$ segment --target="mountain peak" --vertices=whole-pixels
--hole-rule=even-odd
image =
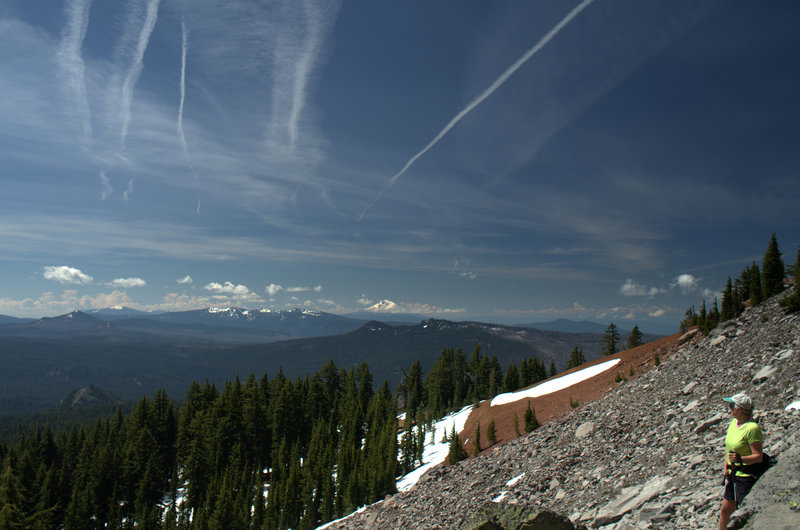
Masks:
[[[109,391],[99,388],[93,385],[89,385],[72,392],[61,400],[61,405],[65,407],[78,408],[93,406],[108,405],[113,405],[121,403],[121,399]]]
[[[399,308],[398,304],[388,299],[385,299],[367,308],[366,307],[366,311],[379,313],[386,312],[388,313],[397,312]]]

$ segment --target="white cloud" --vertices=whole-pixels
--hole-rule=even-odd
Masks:
[[[114,287],[126,288],[137,287],[141,287],[146,286],[146,281],[140,278],[131,277],[133,278],[121,278],[115,279],[107,285]]]
[[[654,311],[653,311],[648,314],[650,317],[657,318],[663,316],[667,312],[663,309],[658,309]]]
[[[477,278],[477,273],[467,270],[459,270],[465,268],[471,268],[471,263],[469,259],[460,259],[456,258],[454,261],[453,272],[457,275],[461,277],[473,280]]]
[[[111,293],[101,293],[96,296],[82,296],[79,300],[78,306],[80,307],[98,309],[119,306],[125,306],[130,307],[135,305],[125,292],[115,290]]]
[[[285,289],[287,293],[295,293],[315,291],[316,292],[321,292],[323,288],[321,284],[316,286],[310,287],[297,286],[295,287],[288,287]],[[279,288],[281,286],[275,286]]]
[[[647,296],[652,297],[662,291],[654,286],[649,288],[643,285],[637,283],[633,280],[629,278],[620,288],[620,293],[624,296]]]
[[[44,278],[64,284],[89,284],[93,281],[92,277],[75,268],[67,266],[48,266],[44,268]]]
[[[720,300],[722,299],[722,293],[717,291],[714,291],[710,289],[706,288],[707,289],[703,289],[702,295],[704,299],[711,301],[715,299]]]
[[[235,302],[263,302],[260,296],[251,290],[247,286],[240,284],[234,284],[231,282],[224,282],[223,284],[212,282],[203,287],[212,293],[212,298],[216,300],[216,303]]]
[[[221,294],[237,296],[247,296],[252,294],[249,288],[241,284],[236,285],[231,282],[225,282],[221,284],[213,282],[204,286],[204,289],[216,294]]]
[[[625,296],[640,296],[646,294],[646,287],[636,283],[630,278],[620,287],[620,293]]]
[[[373,304],[374,302],[373,300],[369,299],[366,295],[362,294],[360,298],[356,301],[361,305],[365,306],[369,306]]]
[[[181,293],[168,293],[164,298],[162,303],[146,307],[149,310],[179,311],[187,310],[200,309],[210,306],[210,300],[206,297],[189,296]]]
[[[671,285],[672,288],[678,287],[684,295],[688,294],[698,289],[698,284],[697,280],[693,275],[684,273],[677,276]]]
[[[186,275],[186,276],[175,281],[180,284],[189,284],[193,282],[193,280],[190,275]]]
[[[266,287],[265,290],[267,294],[271,297],[276,295],[279,291],[283,290],[283,286],[272,283]]]
[[[100,293],[95,296],[79,296],[77,290],[67,289],[58,297],[52,292],[48,291],[41,294],[38,299],[28,298],[17,300],[9,298],[0,298],[0,314],[11,314],[17,316],[41,317],[62,314],[78,309],[94,309],[118,306],[137,307],[125,292],[115,290],[110,293]]]

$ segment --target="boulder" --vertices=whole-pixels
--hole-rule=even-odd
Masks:
[[[760,384],[764,382],[772,376],[777,370],[777,368],[773,366],[765,366],[753,377],[752,382],[754,384]]]
[[[595,528],[617,522],[626,514],[640,507],[645,503],[664,492],[668,487],[671,481],[671,477],[664,477],[660,476],[654,478],[644,485],[625,488],[622,491],[612,502],[601,508],[590,525]]]
[[[575,432],[575,437],[580,440],[585,438],[593,434],[594,430],[594,422],[589,421],[589,422],[584,423],[577,428]]]

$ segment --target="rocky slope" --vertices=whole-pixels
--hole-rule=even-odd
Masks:
[[[707,336],[687,336],[671,355],[661,358],[661,365],[619,384],[595,402],[585,404],[525,435],[456,465],[432,469],[412,490],[392,496],[328,527],[335,528],[518,528],[521,521],[547,516],[543,528],[599,527],[606,528],[715,528],[721,497],[725,431],[731,416],[722,398],[744,390],[756,400],[756,417],[765,433],[765,450],[780,461],[759,482],[735,518],[740,524],[747,519],[757,528],[800,528],[800,477],[798,459],[800,412],[785,410],[788,404],[800,400],[800,315],[785,315],[774,298],[722,325]]]

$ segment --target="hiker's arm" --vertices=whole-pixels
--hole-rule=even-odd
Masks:
[[[746,456],[741,458],[744,464],[753,464],[757,463],[762,462],[763,458],[763,453],[762,442],[757,442],[750,443],[751,455]]]
[[[746,456],[737,455],[734,453],[732,453],[734,459],[733,464],[753,464],[761,462],[763,459],[763,453],[762,442],[756,442],[750,443],[751,454]]]

